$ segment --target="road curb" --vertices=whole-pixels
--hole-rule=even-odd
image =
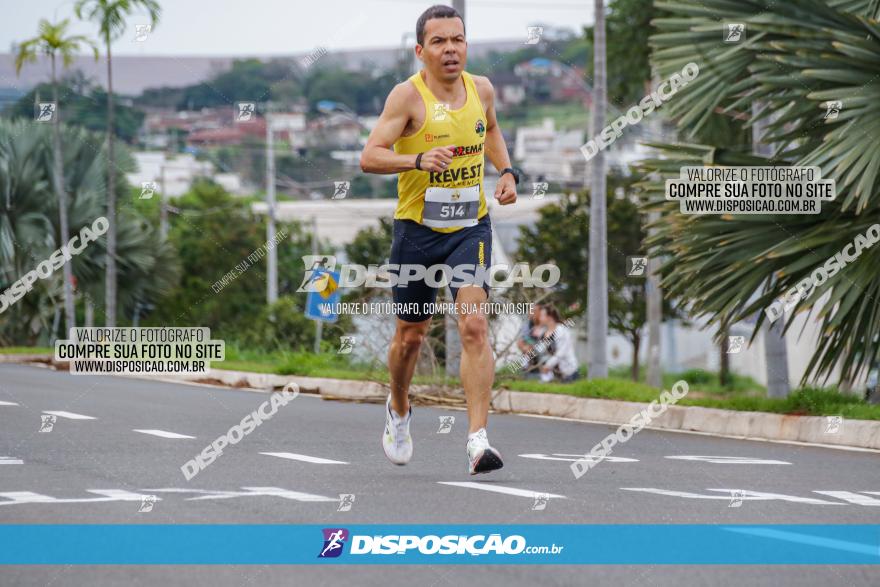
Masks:
[[[734,437],[856,447],[880,450],[880,421],[846,419],[841,421],[837,433],[826,432],[829,417],[789,415],[760,412],[744,412],[695,406],[670,405],[662,415],[651,420],[650,428],[687,431]],[[339,399],[353,401],[382,402],[388,394],[388,385],[379,382],[246,372],[210,368],[207,374],[167,374],[161,380],[216,384],[237,388],[267,390],[282,389],[290,383],[296,384],[301,391],[318,393],[327,399]],[[500,390],[493,392],[491,408],[497,412],[540,415],[618,425],[626,423],[649,404],[616,400],[578,397],[560,394]],[[0,363],[52,362],[50,355],[0,355]],[[429,386],[412,386],[411,393],[423,395],[429,390]],[[156,375],[128,376],[156,380]]]
[[[690,431],[727,436],[880,449],[880,421],[844,419],[836,433],[827,433],[828,418],[824,416],[803,416],[756,412],[744,412],[694,406],[668,406],[667,411],[659,417],[651,420],[650,428]],[[605,399],[585,398],[564,395],[501,390],[494,395],[492,408],[501,412],[525,413],[605,423],[616,425],[627,423],[636,414],[650,404]]]

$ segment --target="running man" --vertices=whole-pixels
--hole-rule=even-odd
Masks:
[[[514,204],[519,174],[511,168],[507,148],[496,119],[493,87],[487,78],[465,73],[467,45],[463,20],[452,7],[437,5],[426,10],[417,20],[415,54],[423,62],[423,69],[391,90],[382,113],[361,155],[361,168],[365,173],[398,174],[398,203],[396,208],[390,264],[490,267],[491,263],[491,225],[483,189],[484,151],[500,174],[494,196],[500,205]],[[483,312],[473,310],[488,299],[488,282],[449,287],[458,313],[458,325],[462,347],[460,374],[466,397],[469,426],[467,452],[470,474],[484,473],[503,467],[500,453],[489,445],[486,431],[491,388],[494,376],[494,357],[488,341],[488,322]],[[393,287],[394,303],[418,306],[419,312],[396,315],[396,331],[389,350],[391,389],[386,405],[386,422],[382,442],[387,458],[400,466],[410,461],[414,449],[409,430],[412,412],[407,394],[420,350],[432,316],[424,308],[435,301],[437,289],[422,281],[410,281],[407,287]],[[462,313],[462,304],[471,309]]]

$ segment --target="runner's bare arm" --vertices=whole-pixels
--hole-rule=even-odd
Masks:
[[[360,163],[362,171],[366,173],[386,174],[397,173],[415,169],[415,155],[398,154],[393,151],[392,146],[402,135],[410,119],[407,103],[411,93],[405,84],[399,84],[392,89],[387,98],[384,108],[376,125],[371,132],[367,142],[362,152]]]
[[[409,106],[415,100],[421,105],[421,97],[409,82],[396,85],[390,92],[378,122],[372,131],[362,153],[360,161],[361,168],[365,173],[386,174],[398,173],[415,169],[416,154],[398,154],[393,151],[393,145],[403,134],[411,118]],[[447,168],[452,160],[453,145],[431,149],[421,156],[420,170],[439,172]]]
[[[494,89],[488,78],[481,76],[474,76],[486,114],[486,132],[485,145],[486,155],[495,167],[499,171],[511,166],[509,155],[501,130],[497,123],[494,101],[495,96]],[[498,202],[503,205],[511,204],[516,201],[516,184],[511,174],[505,174],[499,180],[496,186],[495,197]]]
[[[501,130],[497,123],[494,101],[495,96],[494,89],[488,78],[481,76],[474,76],[479,88],[487,119],[486,126],[485,148],[487,157],[498,171],[511,166],[509,155]]]

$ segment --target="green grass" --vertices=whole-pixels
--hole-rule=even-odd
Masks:
[[[0,347],[0,354],[54,354],[54,348],[46,347]]]
[[[742,411],[766,412],[782,414],[818,416],[840,415],[847,419],[880,420],[880,405],[872,405],[857,397],[838,393],[836,389],[800,388],[794,391],[785,399],[768,398],[763,396],[732,393],[726,390],[714,392],[697,384],[689,387],[689,395],[678,401],[676,405],[695,406]],[[501,386],[512,390],[542,393],[554,393],[584,397],[649,403],[659,397],[659,391],[642,383],[614,378],[591,380],[581,380],[567,384],[547,384],[536,381],[514,380],[503,382]],[[669,389],[676,378],[663,388]]]

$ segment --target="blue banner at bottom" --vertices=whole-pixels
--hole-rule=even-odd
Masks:
[[[354,525],[161,525],[139,524],[77,525],[0,525],[0,564],[127,564],[540,564],[753,565],[880,564],[880,525]]]

